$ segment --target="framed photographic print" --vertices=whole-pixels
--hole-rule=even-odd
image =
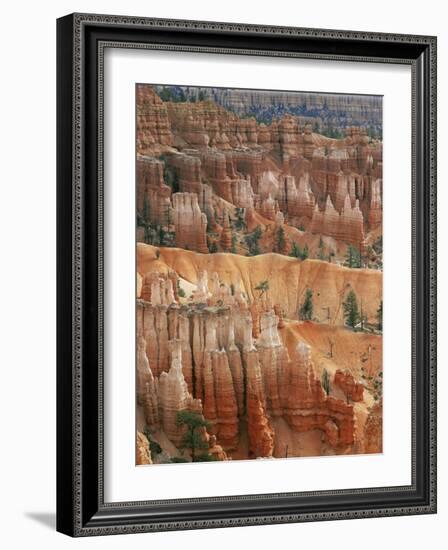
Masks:
[[[58,19],[58,496],[57,529],[78,536],[431,513],[436,512],[436,280],[436,39],[432,37],[77,14]]]

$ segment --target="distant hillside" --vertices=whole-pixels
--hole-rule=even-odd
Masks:
[[[302,124],[308,123],[312,125],[314,131],[328,136],[337,138],[343,136],[345,128],[352,126],[365,126],[370,137],[382,138],[382,96],[375,96],[340,94],[329,94],[310,92],[275,92],[226,88],[205,88],[181,86],[154,86],[164,100],[193,101],[208,99],[212,99],[218,104],[241,117],[255,117],[258,122],[270,123],[286,114],[297,116]]]

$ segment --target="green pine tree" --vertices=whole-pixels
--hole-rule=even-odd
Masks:
[[[277,231],[276,242],[276,250],[278,253],[282,253],[284,251],[286,243],[285,236],[285,232],[283,227],[279,227]]]
[[[343,303],[344,316],[346,325],[354,329],[360,320],[360,316],[359,312],[357,299],[356,295],[352,289],[347,295],[346,299]]]
[[[216,241],[217,240],[207,239],[208,242],[207,243],[208,249],[210,253],[214,253],[218,252],[218,247]]]
[[[298,245],[294,242],[293,241],[290,255],[291,257],[300,258],[302,258],[302,251]]]
[[[348,247],[344,265],[350,268],[361,268],[361,255],[359,249],[351,245],[348,246]]]
[[[208,428],[209,424],[202,415],[194,411],[182,410],[184,411],[178,411],[176,417],[176,423],[180,426],[186,426],[186,431],[182,440],[181,449],[189,449],[191,452],[192,462],[197,461],[197,451],[203,451],[208,449],[208,443],[204,439],[201,432],[203,428]]]
[[[170,89],[165,87],[163,87],[161,91],[159,93],[160,98],[165,102],[166,101],[172,101],[172,94]]]
[[[312,302],[313,293],[311,289],[307,289],[306,291],[304,300],[299,310],[299,318],[302,320],[308,320],[308,321],[312,320],[313,312],[313,300]]]
[[[246,222],[245,221],[245,209],[240,207],[237,207],[235,211],[236,217],[234,221],[234,226],[237,231],[242,231],[246,230],[247,226]]]
[[[166,232],[164,227],[160,225],[158,228],[158,237],[159,243],[162,247],[165,243],[165,240]]]
[[[262,235],[262,230],[260,226],[257,226],[253,232],[245,236],[245,242],[248,247],[249,251],[249,256],[255,256],[261,253],[260,247],[259,245],[259,241]]]

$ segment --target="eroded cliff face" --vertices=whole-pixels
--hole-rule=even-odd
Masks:
[[[344,138],[329,138],[313,132],[310,124],[301,124],[298,117],[286,114],[270,124],[257,123],[254,118],[241,118],[211,100],[191,102],[162,101],[150,85],[137,86],[137,206],[141,220],[139,231],[142,241],[152,242],[144,231],[149,224],[159,232],[162,227],[164,244],[184,247],[204,253],[229,250],[246,255],[244,234],[236,209],[243,209],[248,216],[253,209],[259,216],[258,225],[274,226],[277,214],[281,212],[286,227],[333,239],[332,252],[343,254],[348,243],[363,251],[370,234],[382,226],[382,143],[378,140],[371,141],[364,128],[348,127]],[[220,233],[227,216],[229,230],[221,240]],[[261,252],[268,252],[273,242],[264,242]],[[232,248],[232,234],[235,240]]]
[[[145,435],[138,431],[136,441],[136,465],[143,465],[152,464],[151,454],[149,447],[149,442]]]
[[[348,453],[357,446],[357,422],[353,401],[362,401],[362,393],[353,379],[337,372],[332,383],[341,387],[351,400],[326,393],[311,357],[311,347],[300,339],[290,353],[279,328],[280,321],[270,300],[264,297],[255,300],[258,315],[253,315],[253,303],[250,307],[240,284],[233,291],[214,274],[209,278],[206,272],[200,272],[197,290],[187,303],[180,303],[169,290],[174,275],[151,271],[144,278],[152,283],[151,294],[137,300],[138,351],[137,356],[137,397],[148,426],[156,432],[160,429],[175,447],[180,447],[186,429],[175,421],[178,411],[197,411],[208,423],[206,439],[215,436],[213,442],[221,447],[226,458],[239,453],[242,446],[247,446],[249,457],[272,457],[276,445],[275,418],[282,418],[293,432],[302,433],[318,430],[321,434],[323,454]]]

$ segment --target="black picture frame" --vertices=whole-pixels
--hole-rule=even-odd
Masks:
[[[70,536],[82,536],[183,529],[190,529],[432,513],[436,512],[436,37],[222,23],[86,14],[72,14],[57,20],[57,343],[57,530]],[[413,468],[411,486],[379,488],[207,498],[153,502],[132,502],[104,503],[102,472],[102,405],[103,401],[102,324],[103,239],[102,226],[102,88],[104,48],[112,43],[119,47],[151,47],[198,51],[353,61],[409,64],[412,69],[412,207],[413,211],[412,260],[412,354]]]

